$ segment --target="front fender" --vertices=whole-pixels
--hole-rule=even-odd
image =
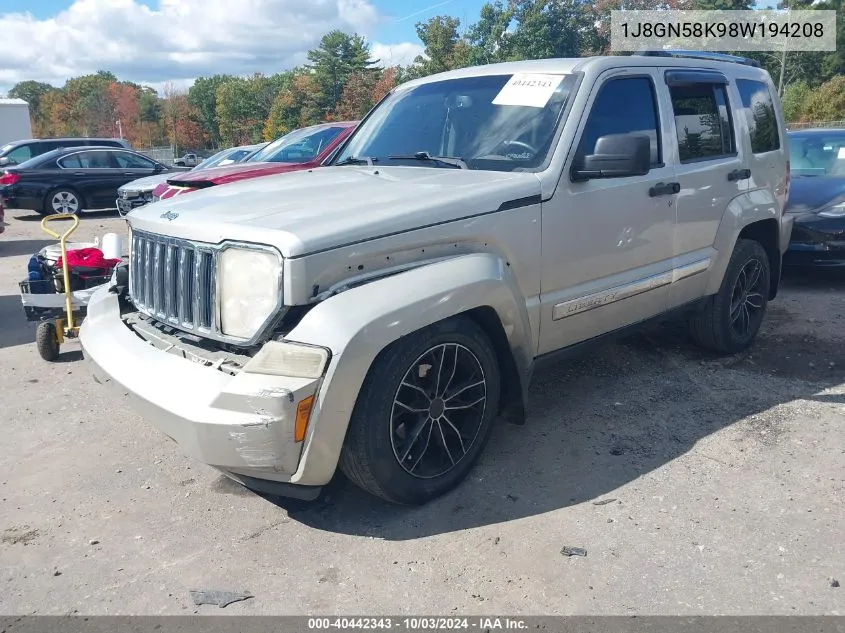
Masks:
[[[759,189],[739,195],[731,201],[725,211],[719,225],[713,245],[717,252],[712,267],[706,291],[707,296],[718,292],[737,241],[744,228],[756,222],[767,220],[775,220],[780,224],[781,213],[778,201],[770,191],[763,189]],[[779,241],[783,242],[783,229],[780,229],[778,237]],[[785,244],[781,243],[779,247],[782,253],[785,248]]]
[[[480,307],[491,307],[498,315],[512,353],[524,390],[529,380],[537,336],[532,332],[525,303],[509,265],[497,256],[484,253],[465,255],[418,268],[351,289],[327,299],[311,309],[288,335],[285,340],[330,348],[332,357],[312,415],[298,471],[290,481],[308,485],[325,485],[334,474],[350,418],[362,385],[374,360],[385,347],[404,336],[446,318]]]

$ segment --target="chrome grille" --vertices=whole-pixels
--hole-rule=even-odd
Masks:
[[[215,315],[216,295],[216,251],[212,245],[142,232],[132,231],[129,284],[132,301],[141,312],[178,328],[200,334],[218,334]]]

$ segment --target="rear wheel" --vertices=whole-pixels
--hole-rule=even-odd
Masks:
[[[721,353],[737,353],[749,347],[755,339],[764,318],[767,305],[770,283],[770,266],[768,257],[760,242],[740,238],[736,245],[718,293],[709,299],[704,310],[693,317],[690,324],[693,337],[702,347]]]
[[[387,348],[374,363],[361,391],[353,413],[340,461],[340,467],[346,476],[366,491],[395,503],[419,505],[443,494],[463,480],[474,465],[489,437],[498,406],[500,385],[499,370],[494,350],[483,330],[469,318],[453,318],[406,336]]]
[[[45,321],[38,324],[36,332],[36,347],[42,359],[49,362],[55,361],[59,355],[60,346],[58,340],[56,327],[53,322]]]
[[[78,193],[74,190],[70,188],[58,188],[49,192],[45,198],[42,214],[46,215],[57,214],[76,214],[82,211],[81,199]]]

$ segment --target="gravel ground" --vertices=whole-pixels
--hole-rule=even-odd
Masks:
[[[845,277],[789,277],[769,314],[758,343],[746,355],[720,360],[698,352],[675,328],[659,327],[548,370],[536,377],[526,426],[499,425],[479,466],[459,489],[422,509],[398,508],[370,498],[339,477],[317,502],[270,501],[234,485],[203,464],[190,461],[111,390],[95,384],[73,343],[58,364],[43,363],[34,349],[34,328],[24,320],[17,291],[29,256],[45,244],[36,216],[12,209],[0,245],[0,353],[3,437],[0,467],[0,614],[154,614],[221,613],[217,606],[194,607],[189,589],[248,590],[255,598],[226,607],[224,614],[657,614],[845,614],[845,592],[833,579],[845,581],[845,505]],[[113,214],[88,214],[78,232],[80,240],[124,228]],[[587,557],[561,555],[563,546],[586,548]]]

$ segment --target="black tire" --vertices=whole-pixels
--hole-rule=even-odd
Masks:
[[[355,405],[340,458],[340,469],[351,481],[369,493],[394,503],[409,505],[421,505],[447,492],[463,480],[473,467],[489,438],[498,409],[500,388],[500,374],[495,351],[483,330],[471,319],[456,316],[406,336],[383,350],[371,367]],[[402,399],[422,407],[411,412]],[[420,446],[424,447],[418,457],[412,452]],[[437,474],[441,463],[449,470]],[[423,446],[421,437],[427,433],[427,441]],[[478,399],[468,406],[465,399]],[[446,371],[451,374],[442,386]],[[436,365],[438,372],[428,375]],[[410,386],[405,379],[415,381]]]
[[[47,193],[44,199],[42,207],[39,213],[43,215],[54,215],[60,213],[71,213],[78,214],[83,211],[84,201],[81,195],[73,187],[59,187],[53,189]],[[68,200],[72,199],[76,201],[75,208],[71,204],[68,211],[60,211],[55,208],[53,200],[58,197]]]
[[[690,322],[690,330],[697,344],[709,350],[724,354],[738,353],[752,345],[764,318],[770,289],[770,264],[767,254],[759,242],[740,238],[734,249],[718,293],[709,298],[702,312],[693,316]],[[743,291],[742,284],[750,286]]]
[[[53,322],[45,321],[38,324],[36,331],[36,346],[39,354],[43,360],[50,362],[55,361],[59,355],[60,346],[58,342],[56,326]]]

